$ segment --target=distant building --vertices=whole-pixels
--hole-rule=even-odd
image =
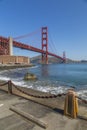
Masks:
[[[30,59],[28,57],[22,56],[14,56],[13,53],[13,40],[10,36],[8,39],[3,37],[0,37],[0,64],[30,64]]]
[[[4,55],[0,55],[0,63],[3,64],[30,64],[30,59],[28,57],[20,56],[16,56]]]

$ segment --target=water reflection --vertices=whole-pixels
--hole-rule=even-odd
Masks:
[[[49,71],[48,73],[49,69],[49,65],[41,65],[41,75],[44,76],[48,77],[49,75]]]

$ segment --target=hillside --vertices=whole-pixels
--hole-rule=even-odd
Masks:
[[[53,57],[49,57],[48,62],[51,63],[62,63],[64,62],[60,59]],[[41,62],[41,55],[38,56],[34,57],[33,57],[29,60],[31,60],[31,63],[36,63],[40,64]],[[67,63],[71,63],[76,62],[71,60],[72,59],[67,59]]]

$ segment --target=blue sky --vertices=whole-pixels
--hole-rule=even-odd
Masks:
[[[56,50],[58,54],[62,56],[62,52],[65,51],[67,57],[72,59],[79,60],[83,59],[87,60],[87,0],[0,0],[0,35],[7,37],[11,36],[14,37],[30,33],[34,31],[43,26],[48,26],[48,32],[50,32],[52,39],[53,43],[53,47],[55,43],[55,46]],[[31,52],[27,51],[23,51],[18,49],[16,49],[14,54],[18,55],[22,54],[23,55],[27,55],[31,57],[35,55],[38,55],[38,53]]]

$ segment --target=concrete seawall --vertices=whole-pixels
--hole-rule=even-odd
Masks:
[[[14,65],[0,65],[0,70],[6,70],[10,69],[23,68],[35,66],[31,64],[24,64],[26,65],[22,64],[16,64]]]

